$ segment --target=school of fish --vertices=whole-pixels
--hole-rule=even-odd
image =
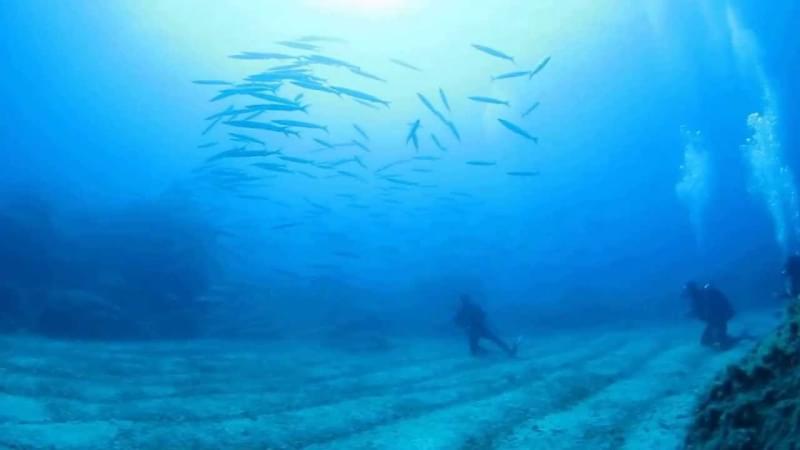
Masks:
[[[257,65],[262,69],[239,80],[199,79],[192,83],[217,89],[209,101],[213,104],[228,103],[217,112],[206,117],[198,149],[213,153],[204,157],[204,162],[194,170],[197,177],[209,181],[217,188],[230,191],[240,199],[281,202],[267,195],[254,194],[248,190],[265,177],[284,176],[299,176],[313,180],[343,178],[358,183],[376,182],[387,195],[382,198],[388,204],[400,203],[388,194],[400,190],[437,187],[414,178],[434,171],[431,166],[442,158],[428,154],[420,154],[421,149],[429,149],[442,156],[456,150],[463,137],[452,115],[451,100],[443,87],[432,93],[415,92],[421,113],[408,121],[404,145],[411,153],[408,157],[372,168],[359,155],[380,151],[372,145],[369,129],[361,124],[354,122],[346,133],[332,131],[327,124],[314,120],[315,109],[309,98],[328,95],[332,101],[353,102],[381,114],[392,108],[392,101],[361,89],[355,89],[322,76],[319,72],[333,70],[348,77],[357,77],[378,84],[390,83],[386,79],[354,63],[324,54],[323,46],[345,44],[341,39],[322,36],[306,36],[293,40],[278,41],[273,44],[282,50],[267,52],[246,51],[230,55],[231,59]],[[525,125],[508,117],[514,108],[510,101],[477,93],[464,99],[502,114],[496,119],[503,130],[536,145],[539,140]],[[515,70],[490,76],[489,83],[510,82],[517,79],[530,80],[550,63],[549,55],[530,70]],[[496,58],[498,64],[518,64],[514,56],[482,44],[471,44],[478,57]],[[397,58],[388,58],[387,61],[409,72],[424,73],[423,67]],[[508,177],[534,177],[540,173],[536,170],[514,168],[504,172]],[[288,220],[271,226],[272,230],[287,230],[302,226],[302,221]],[[493,160],[468,160],[466,165],[489,169],[501,164]],[[313,214],[331,213],[330,207],[305,199]],[[539,107],[539,101],[518,110],[519,118],[524,119]],[[339,193],[340,197],[350,199],[349,208],[370,209],[367,205],[356,203],[353,194]],[[444,195],[443,200],[468,197],[467,193],[451,192]],[[246,166],[226,167],[224,161],[247,161]],[[277,141],[285,142],[281,148],[270,144]]]

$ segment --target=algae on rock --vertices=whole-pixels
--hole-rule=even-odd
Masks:
[[[685,442],[686,449],[697,450],[713,449],[746,450],[791,449],[800,448],[800,364],[800,300],[793,300],[784,322],[761,342],[739,362],[731,366],[720,376],[701,400]]]

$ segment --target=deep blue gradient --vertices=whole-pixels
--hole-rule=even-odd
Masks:
[[[800,173],[798,76],[800,41],[795,31],[800,9],[795,1],[632,1],[625,9],[610,0],[579,16],[578,2],[553,3],[553,23],[528,2],[501,1],[467,10],[459,1],[424,6],[397,19],[319,13],[283,2],[242,2],[235,8],[208,2],[64,2],[28,0],[0,3],[0,96],[5,113],[0,125],[0,204],[10,216],[30,195],[47,205],[56,230],[69,236],[69,246],[44,245],[42,251],[84,256],[82,289],[97,290],[102,283],[92,277],[109,257],[126,268],[170,267],[133,280],[180,294],[148,301],[150,312],[176,296],[203,297],[214,286],[245,283],[273,291],[264,301],[278,297],[329,300],[364,302],[376,309],[425,304],[438,314],[436,299],[448,306],[459,291],[481,291],[485,301],[516,308],[585,308],[588,302],[633,315],[671,312],[682,282],[692,278],[715,281],[740,305],[772,305],[783,255],[799,248],[793,237],[784,249],[776,241],[772,219],[760,195],[749,188],[749,169],[741,147],[749,136],[747,115],[765,110],[764,79],[777,99],[778,133],[786,166]],[[330,76],[331,84],[356,88],[390,100],[393,107],[374,110],[330,96],[305,93],[311,114],[297,119],[328,124],[332,134],[303,131],[301,140],[261,134],[270,149],[282,148],[287,155],[326,161],[358,154],[368,167],[363,184],[343,177],[279,175],[233,192],[200,180],[195,170],[213,153],[231,148],[220,128],[203,138],[204,118],[228,105],[208,102],[215,90],[190,83],[197,79],[238,79],[264,68],[226,57],[241,51],[285,51],[271,42],[296,38],[304,33],[346,37],[348,46],[325,45],[338,57],[355,61],[388,80],[386,84],[338,73]],[[680,127],[701,131],[714,175],[699,242],[676,192],[685,146]],[[518,69],[470,48],[475,41],[506,49],[530,67],[549,55],[552,62],[532,80],[489,81],[490,75]],[[189,245],[143,258],[129,247],[161,225],[161,233],[201,237],[203,251]],[[389,162],[421,155],[437,155],[438,162],[415,162],[399,173],[426,186],[394,191],[373,171]],[[441,108],[437,90],[447,90],[463,140],[460,144],[421,105],[415,93],[422,92]],[[335,155],[315,151],[312,136],[339,142],[354,139],[351,123],[361,124],[370,134],[371,153],[339,149]],[[756,51],[743,55],[733,42],[730,10],[752,38]],[[533,131],[541,141],[537,146],[499,127],[496,117],[507,117]],[[492,95],[510,99],[514,112],[469,101],[468,95]],[[404,143],[409,122],[422,118],[420,154]],[[404,58],[426,70],[422,75],[388,63],[388,58]],[[228,160],[218,165],[265,177],[246,162]],[[116,227],[128,230],[117,242],[94,245]],[[433,131],[446,143],[448,153],[436,151],[427,135]],[[539,171],[537,178],[510,177],[506,171]],[[518,113],[537,100],[541,106],[525,120]],[[16,285],[19,274],[9,267],[3,285]],[[469,166],[468,160],[496,160],[496,167]],[[204,267],[181,278],[174,267]],[[210,150],[195,148],[207,141],[223,142]],[[269,202],[242,198],[241,194],[268,197]],[[153,238],[140,246],[168,246]],[[247,29],[259,29],[263,34],[247,39]],[[3,257],[3,264],[15,266],[15,257]],[[176,262],[176,258],[204,258],[209,260]],[[153,226],[152,216],[169,217]],[[107,298],[117,291],[100,289]]]

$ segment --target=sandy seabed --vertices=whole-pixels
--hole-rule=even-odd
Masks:
[[[437,450],[498,449],[681,449],[684,429],[692,418],[693,402],[719,370],[742,355],[747,345],[725,353],[710,352],[697,344],[700,326],[692,322],[657,328],[638,326],[625,329],[572,331],[525,339],[519,358],[511,361],[498,355],[478,360],[466,356],[462,339],[394,339],[392,349],[385,352],[355,352],[321,346],[317,343],[283,341],[254,343],[216,341],[123,343],[66,342],[22,337],[0,337],[0,449],[350,449]],[[739,318],[734,328],[763,334],[775,320],[765,316]]]

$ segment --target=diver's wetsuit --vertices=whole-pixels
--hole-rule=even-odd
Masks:
[[[695,286],[687,288],[691,303],[691,315],[706,323],[706,327],[701,338],[701,345],[712,347],[717,346],[723,349],[728,348],[734,344],[734,340],[727,334],[727,323],[735,314],[726,296],[717,288],[708,285],[700,289]]]
[[[786,278],[786,294],[792,298],[797,298],[800,294],[800,255],[796,254],[788,257],[784,267],[783,273]]]
[[[461,327],[466,331],[468,339],[471,354],[476,357],[486,351],[479,346],[480,339],[486,339],[494,343],[503,350],[510,356],[516,355],[516,348],[509,345],[494,334],[487,325],[486,320],[486,315],[482,308],[474,303],[467,296],[462,296],[460,308],[454,320]]]

